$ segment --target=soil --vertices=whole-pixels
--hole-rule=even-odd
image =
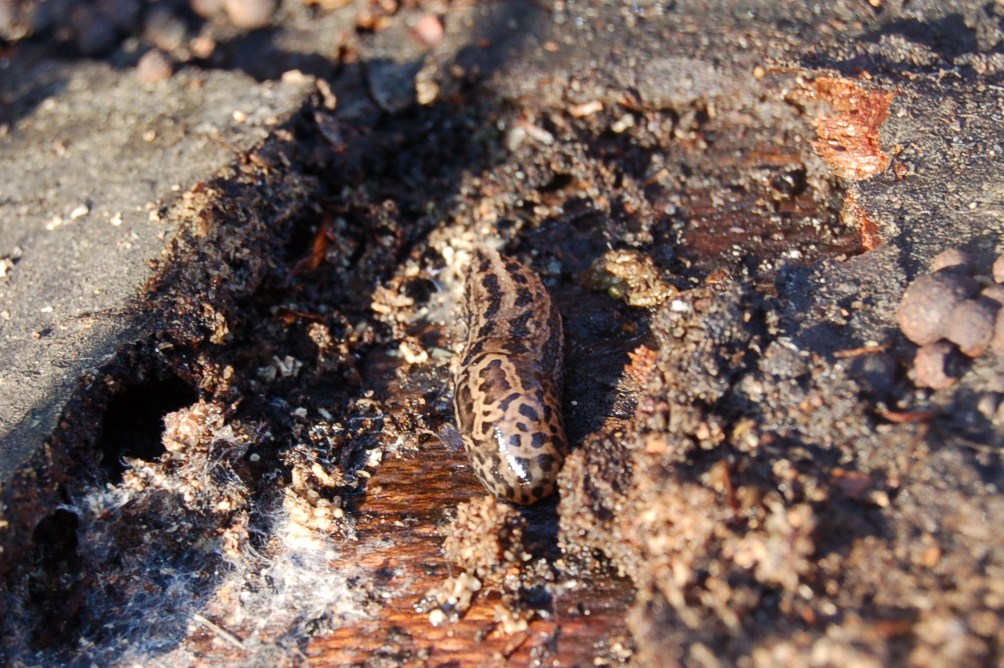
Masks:
[[[139,332],[110,362],[86,374],[41,452],[4,491],[4,522],[14,527],[1,552],[3,655],[9,663],[426,665],[989,666],[1002,662],[1004,579],[1002,472],[1004,361],[990,353],[967,363],[957,383],[936,392],[914,386],[907,374],[917,348],[897,329],[896,310],[905,287],[948,245],[964,247],[985,284],[1001,248],[999,117],[1004,98],[1004,9],[990,6],[843,2],[814,14],[800,5],[671,3],[377,3],[289,4],[263,39],[278,49],[300,30],[306,50],[337,33],[338,53],[299,53],[320,77],[311,102],[228,169],[194,187],[166,214],[181,226],[130,311]],[[457,304],[472,248],[496,245],[539,272],[566,322],[564,418],[572,446],[556,497],[521,510],[487,497],[461,451],[437,437],[451,419],[450,366],[463,332]],[[270,78],[275,60],[248,58],[240,39],[222,43],[212,64]],[[428,28],[429,14],[441,19],[444,36]]]

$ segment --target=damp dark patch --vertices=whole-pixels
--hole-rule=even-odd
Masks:
[[[419,305],[426,304],[437,289],[436,285],[432,280],[424,278],[415,278],[404,284],[404,293]]]
[[[316,220],[298,219],[291,224],[283,256],[284,261],[292,267],[298,261],[310,255],[314,241],[317,237],[320,227]]]
[[[32,575],[28,580],[28,605],[36,612],[38,622],[31,633],[35,647],[54,647],[60,645],[65,637],[72,636],[79,625],[75,612],[79,603],[72,595],[76,585],[79,566],[77,529],[79,523],[77,515],[67,510],[59,509],[40,520],[33,533],[33,548],[29,561],[33,564]]]
[[[124,457],[153,461],[165,452],[161,439],[164,415],[196,402],[197,392],[176,376],[170,376],[164,379],[151,381],[128,388],[112,399],[102,418],[102,432],[96,448],[101,452],[101,467],[113,483],[120,482],[125,468]]]
[[[77,534],[78,520],[77,515],[67,510],[59,509],[40,520],[33,534],[33,541],[35,548],[34,556],[43,569],[50,571],[75,559],[78,545]]]
[[[575,179],[574,175],[569,173],[556,173],[550,181],[540,188],[540,191],[546,193],[559,192],[572,185]]]

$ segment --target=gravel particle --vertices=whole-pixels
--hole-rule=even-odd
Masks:
[[[603,103],[597,100],[593,100],[588,102],[572,106],[568,110],[571,116],[575,118],[582,118],[590,116],[603,110]]]
[[[923,345],[916,353],[911,378],[918,387],[926,387],[934,389],[944,389],[954,384],[962,376],[961,360],[957,350],[954,345],[944,339]]]
[[[0,37],[12,40],[20,33],[19,27],[20,19],[18,8],[13,3],[6,1],[0,2]]]
[[[990,343],[990,348],[993,353],[1000,357],[1004,357],[1004,309],[998,310],[996,321],[994,335]]]
[[[1004,282],[1004,254],[1002,254],[994,261],[992,268],[992,275],[995,282],[999,284]]]
[[[994,335],[995,321],[1000,305],[988,299],[970,299],[959,304],[952,313],[946,332],[946,338],[958,345],[962,353],[970,357],[977,357],[986,352]]]
[[[1001,306],[1004,306],[1004,285],[990,285],[983,289],[981,293],[981,297],[994,302]]]
[[[87,215],[90,211],[90,207],[86,204],[81,204],[76,207],[70,212],[69,216],[70,220],[77,220]]]
[[[444,33],[443,25],[439,18],[432,14],[426,14],[416,23],[413,29],[413,33],[416,39],[424,45],[428,47],[432,47],[438,44],[442,40]]]
[[[193,12],[199,16],[208,19],[220,14],[223,12],[223,8],[224,0],[190,0],[189,4]]]
[[[941,252],[932,259],[930,265],[932,272],[948,269],[970,273],[972,265],[972,259],[970,255],[961,249],[952,247]]]
[[[194,58],[207,59],[213,55],[217,45],[214,39],[208,34],[200,34],[189,41],[189,48]]]
[[[977,292],[978,284],[970,278],[949,273],[938,273],[921,276],[910,285],[905,292],[898,310],[898,320],[903,333],[912,341],[920,345],[930,344],[945,336],[953,312],[959,304]]]
[[[150,84],[159,82],[170,78],[173,70],[171,61],[168,56],[158,49],[152,49],[141,57],[136,67],[137,76],[141,82]]]
[[[268,25],[276,8],[276,0],[223,0],[223,5],[229,19],[236,27],[246,30],[255,30]]]
[[[179,18],[166,9],[158,8],[149,15],[145,23],[145,35],[154,46],[166,52],[174,52],[182,48],[188,40],[188,33],[184,22]]]
[[[983,393],[977,402],[977,410],[982,416],[991,421],[995,419],[998,409],[1001,405],[1001,396],[994,393]]]
[[[419,104],[424,105],[432,104],[438,97],[440,90],[438,84],[433,81],[422,80],[416,82],[416,97]]]
[[[877,354],[862,355],[852,360],[849,369],[850,374],[863,386],[864,391],[877,398],[884,399],[891,397],[895,391],[899,372],[899,365],[894,356],[888,353],[875,353]]]

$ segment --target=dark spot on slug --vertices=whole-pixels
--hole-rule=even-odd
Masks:
[[[504,375],[501,375],[490,379],[478,386],[478,391],[487,396],[494,394],[500,394],[511,390],[512,386]]]
[[[510,355],[522,355],[530,351],[525,343],[521,340],[514,340],[504,345],[504,351]]]
[[[521,394],[518,392],[513,392],[504,399],[499,402],[499,409],[503,412],[505,412],[513,402],[520,398]]]
[[[523,287],[518,290],[517,297],[514,303],[515,306],[522,308],[532,303],[533,297],[531,290],[525,287]]]
[[[478,271],[483,274],[487,273],[490,268],[491,259],[488,254],[482,251],[477,252],[477,256],[479,263]]]
[[[536,410],[528,404],[524,403],[519,406],[518,412],[522,415],[529,419],[532,422],[538,422],[540,418]]]
[[[500,290],[500,284],[499,277],[493,273],[487,273],[482,277],[481,282],[482,287],[491,295],[498,294]]]
[[[490,299],[488,307],[485,311],[484,316],[489,319],[494,318],[501,308],[501,295],[493,295]]]
[[[511,321],[510,328],[512,335],[518,339],[525,338],[530,336],[530,331],[528,325],[529,321],[533,318],[533,313],[531,309],[523,312]]]

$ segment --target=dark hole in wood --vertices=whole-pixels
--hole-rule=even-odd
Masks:
[[[163,429],[163,418],[167,414],[194,403],[198,396],[194,389],[177,377],[172,376],[165,379],[152,381],[128,388],[112,400],[102,418],[102,434],[97,446],[102,454],[101,466],[114,484],[120,482],[125,467],[123,456],[153,461],[165,452],[161,439]]]
[[[30,607],[38,613],[38,622],[32,633],[32,643],[39,647],[52,647],[60,645],[66,635],[79,626],[79,621],[72,603],[72,593],[76,582],[79,565],[77,529],[79,522],[76,514],[67,510],[59,509],[40,520],[33,533],[33,549],[31,560],[36,566],[28,580],[28,599]]]
[[[35,549],[35,556],[44,569],[51,570],[70,560],[76,559],[78,543],[77,535],[78,521],[77,515],[67,510],[59,509],[39,521],[33,533],[33,542]]]

